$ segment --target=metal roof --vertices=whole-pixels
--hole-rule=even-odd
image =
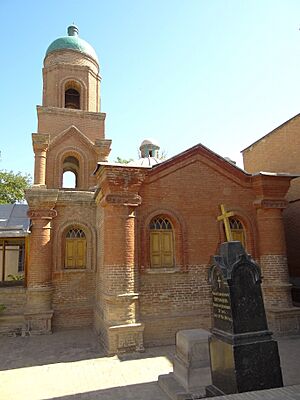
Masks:
[[[28,205],[24,204],[5,204],[0,206],[0,237],[20,237],[27,236],[28,232],[29,232],[30,220],[27,215]]]
[[[68,29],[68,36],[60,37],[52,42],[49,46],[46,52],[46,57],[50,53],[54,51],[63,50],[67,50],[67,49],[83,53],[89,56],[98,62],[98,58],[96,53],[92,46],[87,42],[78,36],[78,28],[74,26],[70,26]],[[75,28],[77,29],[70,29]]]

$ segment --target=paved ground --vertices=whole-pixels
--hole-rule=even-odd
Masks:
[[[97,341],[93,331],[86,329],[57,332],[49,336],[8,338],[0,336],[0,400],[41,400],[47,399],[70,400],[168,400],[157,384],[157,375],[169,373],[172,369],[172,360],[174,352],[174,346],[166,346],[147,349],[145,353],[116,357],[106,357]],[[279,340],[280,355],[285,385],[291,385],[300,384],[300,336],[285,338]]]

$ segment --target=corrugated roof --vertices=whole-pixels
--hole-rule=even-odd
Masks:
[[[30,220],[27,215],[28,205],[24,204],[5,204],[0,206],[0,237],[25,236],[29,232]]]

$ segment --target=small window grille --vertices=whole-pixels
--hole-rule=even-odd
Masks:
[[[168,219],[159,217],[152,220],[150,224],[150,229],[161,230],[159,229],[167,230],[171,230],[172,228],[171,224]]]
[[[243,230],[243,226],[241,222],[238,219],[234,218],[230,218],[229,222],[230,226],[231,229],[234,230]]]
[[[85,232],[84,234],[83,230],[77,228],[73,228],[67,232],[66,238],[73,238],[71,239],[78,238],[85,238]]]

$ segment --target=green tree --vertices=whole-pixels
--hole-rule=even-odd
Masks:
[[[128,164],[130,162],[134,160],[132,158],[128,159],[122,159],[121,157],[117,157],[116,161],[115,162],[124,164]]]
[[[29,174],[22,175],[20,172],[16,174],[11,171],[9,172],[4,170],[0,170],[0,204],[11,204],[24,201],[24,190],[29,187],[31,182],[31,178]]]

